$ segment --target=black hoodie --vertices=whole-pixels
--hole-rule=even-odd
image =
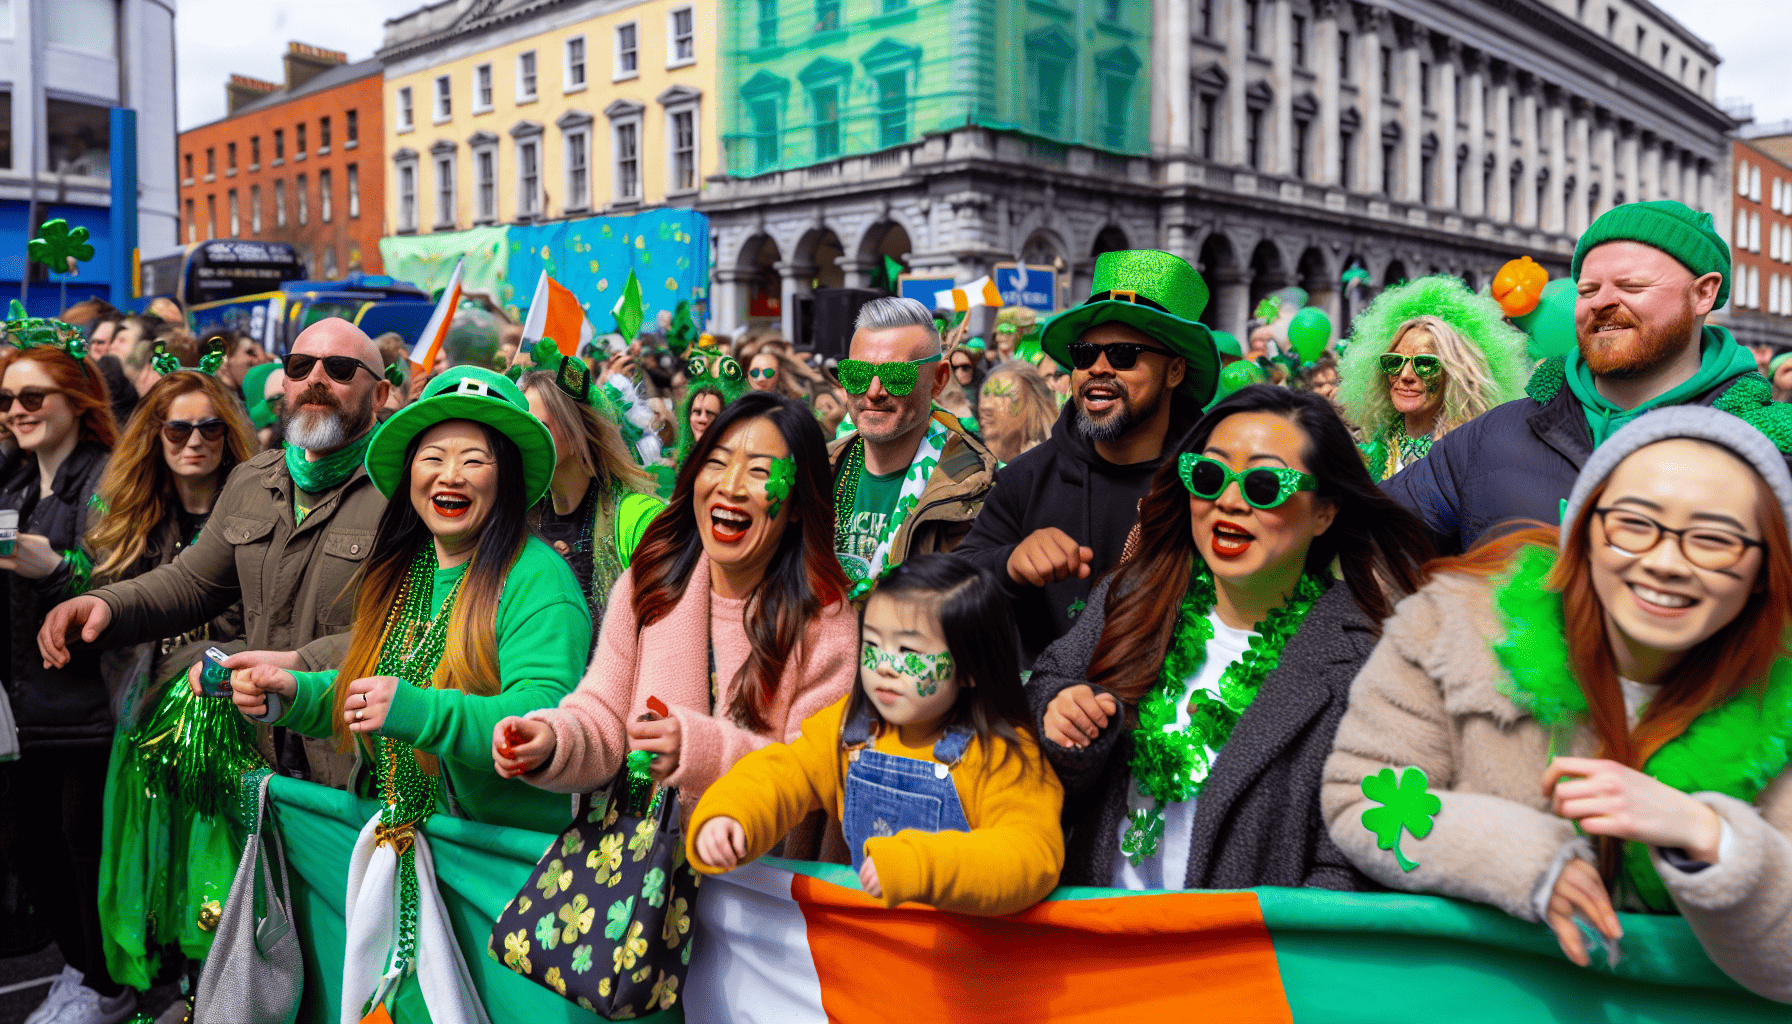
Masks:
[[[1137,523],[1138,507],[1162,458],[1119,467],[1103,459],[1077,428],[1074,401],[1065,404],[1049,438],[999,470],[971,531],[955,552],[993,571],[1014,598],[1024,665],[1030,665],[1046,647],[1067,632],[1096,584],[1119,563],[1129,531]],[[1072,577],[1040,588],[1014,582],[1007,573],[1007,562],[1017,544],[1035,531],[1054,526],[1093,551],[1092,573],[1086,578]],[[1170,451],[1199,418],[1200,408],[1179,398],[1174,401],[1163,450]]]

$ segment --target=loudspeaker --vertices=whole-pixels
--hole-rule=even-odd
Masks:
[[[845,288],[823,288],[814,291],[813,329],[808,339],[809,347],[825,357],[838,359],[846,357],[857,317],[861,308],[869,301],[884,296],[883,292],[873,289]]]

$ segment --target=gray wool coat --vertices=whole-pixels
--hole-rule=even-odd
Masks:
[[[1540,919],[1533,900],[1564,846],[1576,840],[1574,823],[1552,813],[1539,783],[1548,762],[1549,735],[1543,726],[1498,691],[1507,676],[1491,647],[1505,633],[1487,581],[1458,574],[1442,574],[1400,604],[1384,625],[1384,635],[1356,681],[1325,772],[1322,801],[1332,836],[1364,873],[1393,888],[1458,897],[1490,904],[1528,922]],[[1711,791],[1691,794],[1717,812],[1731,831],[1731,845],[1723,861],[1695,872],[1680,871],[1652,850],[1652,860],[1673,900],[1712,960],[1739,984],[1769,999],[1792,1003],[1792,771],[1784,771],[1761,792],[1753,805]],[[1362,813],[1375,806],[1361,791],[1361,780],[1388,767],[1400,772],[1411,764],[1424,770],[1442,806],[1423,841],[1403,833],[1398,846],[1415,869],[1405,872],[1362,823]],[[1568,754],[1595,757],[1599,739],[1584,723],[1572,737]]]
[[[1347,587],[1339,583],[1316,602],[1224,746],[1197,801],[1185,889],[1235,889],[1262,886],[1307,887],[1354,891],[1380,888],[1352,865],[1328,834],[1319,810],[1320,779],[1354,677],[1377,642],[1373,626],[1354,602]],[[1111,883],[1119,826],[1126,814],[1132,732],[1117,716],[1086,749],[1065,748],[1043,737],[1043,715],[1052,698],[1068,687],[1088,684],[1087,671],[1104,624],[1109,579],[1096,588],[1071,630],[1042,653],[1027,687],[1035,728],[1065,790],[1066,859],[1061,885],[1107,886]]]

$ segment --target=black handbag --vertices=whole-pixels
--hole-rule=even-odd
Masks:
[[[700,878],[687,862],[676,788],[642,785],[637,771],[623,770],[607,789],[581,796],[573,822],[542,857],[528,883],[500,914],[488,944],[488,955],[518,973],[610,1021],[629,1019],[673,1007],[680,997],[690,958],[694,902]],[[630,775],[637,779],[631,801]]]

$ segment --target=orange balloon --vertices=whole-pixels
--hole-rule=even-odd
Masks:
[[[1503,265],[1490,286],[1490,292],[1508,317],[1520,317],[1534,310],[1540,301],[1543,288],[1548,284],[1548,272],[1528,256],[1522,256]]]

